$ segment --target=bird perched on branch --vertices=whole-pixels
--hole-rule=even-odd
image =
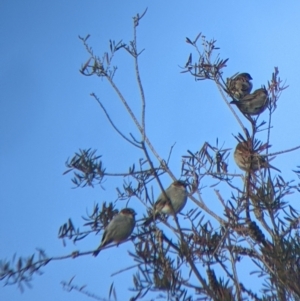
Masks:
[[[188,193],[186,189],[187,184],[183,181],[174,181],[167,189],[160,194],[156,202],[155,202],[153,211],[143,224],[143,225],[147,226],[153,221],[161,214],[165,214],[170,215],[179,213],[185,205],[187,200]]]
[[[257,115],[261,113],[267,108],[269,101],[268,93],[266,89],[264,87],[254,91],[252,94],[249,94],[245,96],[238,101],[234,100],[229,103],[234,104],[235,104],[243,114],[253,115]]]
[[[120,211],[120,213],[115,216],[114,217],[107,226],[104,231],[100,246],[93,253],[94,256],[97,256],[101,249],[105,246],[113,242],[119,243],[123,241],[128,238],[131,234],[135,226],[135,216],[136,214],[134,210],[130,208],[125,208]]]
[[[234,152],[234,159],[239,168],[245,171],[256,171],[263,168],[272,168],[280,172],[280,170],[269,164],[269,163],[266,156],[260,155],[260,154],[249,149],[247,142],[239,142],[236,147],[235,151]]]
[[[253,86],[251,81],[252,77],[247,73],[241,73],[232,78],[227,78],[227,89],[229,90],[225,91],[232,97],[237,100],[239,100],[247,95],[251,92]]]

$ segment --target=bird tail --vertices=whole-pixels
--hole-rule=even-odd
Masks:
[[[93,252],[93,256],[95,257],[99,254],[101,249],[99,247],[97,250]]]

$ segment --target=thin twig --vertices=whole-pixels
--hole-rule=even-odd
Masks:
[[[230,260],[233,272],[233,280],[236,286],[236,293],[238,296],[237,300],[242,300],[241,290],[240,283],[237,272],[236,267],[236,262],[234,258],[233,257],[233,253],[231,252],[229,252],[229,254],[231,258],[231,260]],[[230,248],[231,246],[231,238],[230,240],[228,236],[228,244]]]
[[[146,105],[144,91],[141,81],[139,69],[138,59],[137,46],[136,27],[137,27],[139,23],[138,23],[140,19],[144,16],[147,10],[147,8],[142,15],[142,17],[138,16],[134,18],[134,27],[133,25],[134,33],[134,47],[135,53],[134,57],[136,76],[137,80],[139,89],[140,90],[142,105],[142,111],[141,109],[142,115],[141,119],[142,129],[142,140],[145,141],[145,130],[146,132],[145,125],[145,107]]]
[[[219,82],[216,80],[215,82],[218,89],[224,101],[236,119],[243,130],[245,134],[246,136],[247,134],[247,132],[243,124],[233,108],[228,102],[224,93]]]
[[[125,136],[115,125],[109,115],[105,108],[98,97],[94,94],[96,93],[91,93],[90,95],[95,98],[98,103],[104,112],[107,118],[112,126],[116,131],[116,132],[120,135],[128,142],[138,148],[141,148],[141,146],[136,143],[135,143]]]
[[[126,268],[122,269],[121,269],[118,271],[111,274],[111,278],[112,277],[116,275],[124,272],[137,267],[141,266],[143,263],[139,263],[141,264],[136,264]]]
[[[295,146],[297,147],[294,147],[290,149],[285,150],[276,152],[274,153],[268,154],[268,156],[273,156],[286,153],[289,152],[296,151],[294,150],[300,149],[300,146]]]

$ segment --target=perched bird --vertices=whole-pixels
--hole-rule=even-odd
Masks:
[[[243,114],[253,115],[257,115],[261,113],[267,108],[269,101],[268,93],[266,89],[265,88],[261,88],[256,90],[251,94],[248,94],[238,101],[234,100],[229,103],[234,104],[235,104]]]
[[[239,100],[247,95],[251,92],[253,86],[251,82],[252,78],[249,73],[241,73],[232,78],[227,78],[227,87],[229,95],[237,100]]]
[[[176,214],[180,212],[186,204],[188,193],[186,189],[187,184],[183,181],[174,181],[165,191],[160,194],[157,200],[154,205],[153,213],[146,219],[146,221],[142,224],[146,226],[148,225],[157,218],[160,214],[164,214],[171,215],[174,213]]]
[[[120,213],[115,216],[110,222],[105,229],[104,232],[100,246],[93,253],[94,256],[97,256],[101,249],[103,247],[113,242],[119,243],[128,238],[131,234],[135,226],[135,216],[136,214],[134,210],[130,208],[125,208],[120,211]]]
[[[234,152],[234,159],[239,168],[245,171],[249,171],[251,170],[255,172],[256,171],[262,168],[272,168],[280,172],[280,170],[269,164],[266,156],[260,155],[256,153],[249,149],[247,142],[239,142]]]

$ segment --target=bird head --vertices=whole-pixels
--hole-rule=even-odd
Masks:
[[[188,184],[187,183],[186,181],[178,180],[176,181],[174,181],[172,185],[173,185],[177,187],[182,187],[186,188]]]
[[[248,81],[252,80],[252,78],[250,74],[248,73],[241,73],[237,75],[236,78],[243,78],[247,80]]]
[[[120,213],[120,214],[125,215],[129,215],[133,217],[137,214],[136,213],[133,209],[129,208],[125,208],[121,210]]]

